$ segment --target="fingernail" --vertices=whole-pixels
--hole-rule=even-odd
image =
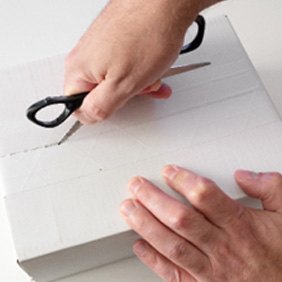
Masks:
[[[140,189],[143,182],[141,178],[140,177],[136,177],[134,178],[130,181],[128,185],[131,192],[135,195],[136,195],[139,190]]]
[[[125,202],[121,205],[121,209],[120,209],[123,215],[124,214],[125,216],[129,216],[136,208],[136,205],[132,202],[134,201],[129,200]]]
[[[244,170],[238,170],[236,174],[239,179],[239,180],[244,181],[248,181],[255,180],[258,176],[258,174],[252,171]]]
[[[165,167],[165,168],[163,172],[164,177],[170,180],[171,182],[174,179],[179,170],[176,166],[169,166]]]
[[[141,241],[137,241],[134,245],[133,248],[134,253],[139,256],[143,256],[146,252],[147,251],[147,247],[146,243],[145,243]]]

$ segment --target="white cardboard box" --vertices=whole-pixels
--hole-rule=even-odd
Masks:
[[[1,178],[6,189],[6,205],[20,265],[37,281],[48,281],[131,256],[131,245],[137,236],[125,225],[119,215],[119,203],[128,196],[126,185],[129,178],[135,175],[143,175],[171,193],[163,184],[158,172],[166,163],[176,163],[213,178],[231,197],[240,198],[244,196],[231,179],[233,171],[239,167],[256,170],[281,170],[282,142],[282,123],[260,81],[226,18],[221,17],[208,21],[204,45],[193,53],[180,57],[177,63],[211,61],[212,65],[206,68],[167,79],[175,93],[169,101],[158,101],[139,97],[109,120],[95,126],[83,126],[76,135],[63,145],[44,148],[44,145],[56,143],[75,120],[70,119],[63,126],[51,131],[37,127],[25,119],[25,109],[35,101],[46,96],[60,95],[62,85],[62,56],[3,71],[0,76],[0,92],[5,94],[6,101],[0,105]]]

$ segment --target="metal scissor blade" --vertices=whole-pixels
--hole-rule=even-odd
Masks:
[[[82,125],[83,124],[78,121],[77,120],[69,130],[62,138],[57,144],[60,145],[66,141],[71,136],[82,126]]]
[[[187,72],[200,68],[207,66],[211,64],[210,62],[204,62],[200,63],[185,65],[181,65],[173,67],[172,67],[161,77],[164,78],[172,76],[186,72]]]

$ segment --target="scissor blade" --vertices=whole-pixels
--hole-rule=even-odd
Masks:
[[[60,145],[70,138],[70,136],[71,136],[83,125],[78,121],[77,120],[69,130],[62,138],[57,144]]]
[[[187,72],[200,68],[207,66],[211,64],[210,62],[204,62],[200,63],[185,65],[181,65],[173,67],[172,67],[164,74],[162,78],[164,78],[172,76],[186,72]]]

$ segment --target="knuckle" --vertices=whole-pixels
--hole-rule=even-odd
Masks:
[[[210,265],[206,261],[202,259],[203,258],[198,256],[192,257],[191,255],[190,259],[186,259],[183,263],[184,268],[189,271],[189,270],[196,274],[208,274],[210,271]]]
[[[197,254],[192,254],[188,251],[187,244],[186,242],[178,242],[169,249],[167,253],[167,258],[177,263],[182,265],[184,269],[193,271],[193,273],[208,273],[209,271],[209,266],[202,258],[202,257]]]
[[[171,272],[171,271],[167,273],[167,275],[166,282],[179,282],[183,281],[182,278],[183,274],[182,276],[182,271],[180,269],[176,268],[175,267],[174,271]]]
[[[225,241],[221,242],[222,243],[216,245],[214,249],[214,253],[218,259],[219,258],[229,257],[231,253],[230,244],[228,242]]]
[[[187,211],[183,209],[179,211],[178,212],[178,213],[170,218],[170,226],[173,228],[171,229],[178,230],[187,229],[189,225],[190,220],[187,214]]]
[[[216,237],[215,239],[215,234],[212,232],[205,232],[204,230],[200,229],[199,230],[201,231],[197,233],[198,241],[203,243],[203,244],[211,246],[215,244],[217,241]]]
[[[208,200],[210,200],[210,198],[213,193],[214,189],[213,190],[215,183],[211,180],[203,177],[199,177],[192,192],[193,201],[200,204],[207,201]]]
[[[137,82],[140,78],[133,75],[134,71],[129,67],[127,66],[123,66],[125,67],[122,67],[117,70],[112,71],[108,71],[107,78],[107,79],[110,83],[112,86],[112,90],[113,92],[117,92],[122,97],[127,97],[131,95],[136,92],[136,88],[138,88],[137,83]]]
[[[168,258],[172,260],[173,261],[177,261],[182,260],[187,257],[187,250],[186,243],[184,242],[177,242],[179,243],[172,244],[172,246],[168,249],[167,254]]]
[[[159,274],[164,278],[166,282],[179,282],[183,281],[182,279],[183,275],[182,271],[178,268],[176,266],[173,270],[169,267],[168,269],[166,266],[163,262],[163,261],[159,256],[154,254],[154,255],[151,256],[149,261],[147,261],[148,263],[155,272]]]
[[[198,177],[197,180],[196,184],[199,189],[203,189],[204,192],[205,190],[211,188],[209,187],[213,187],[215,183],[210,179],[208,178],[202,177]]]

